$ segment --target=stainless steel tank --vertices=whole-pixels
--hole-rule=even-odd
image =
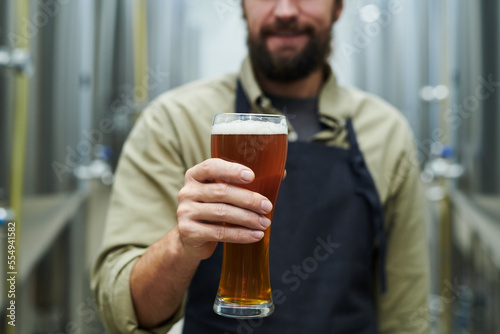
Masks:
[[[458,183],[458,189],[469,195],[475,202],[500,220],[500,131],[500,64],[500,5],[498,1],[459,1],[456,5],[455,25],[456,41],[453,53],[455,68],[453,81],[454,85],[453,107],[448,115],[449,120],[456,132],[455,142],[458,149],[458,159],[465,169],[465,173]]]

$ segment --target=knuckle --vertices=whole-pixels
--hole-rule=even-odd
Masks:
[[[189,223],[187,223],[181,220],[179,220],[178,225],[179,235],[180,233],[181,237],[186,238],[192,234],[192,228]]]
[[[199,164],[199,168],[205,173],[203,174],[210,174],[210,171],[211,173],[213,167],[212,166],[212,162],[210,160],[206,160]]]
[[[192,178],[193,171],[195,167],[192,167],[190,168],[185,172],[185,176],[184,180],[185,184],[189,182],[193,177]]]
[[[187,191],[186,187],[182,187],[184,188],[181,188],[179,192],[177,198],[178,196],[178,203],[180,203],[185,199],[188,197],[188,189]]]
[[[226,236],[226,228],[223,226],[217,226],[214,230],[214,232],[213,232],[215,240],[220,241],[224,241]]]
[[[177,217],[182,217],[186,216],[188,211],[186,207],[183,205],[179,205],[176,212],[177,213]]]
[[[218,183],[214,185],[213,196],[218,199],[221,199],[226,197],[229,191],[229,185],[225,183]]]
[[[222,220],[224,220],[227,216],[227,205],[223,203],[219,203],[221,204],[218,204],[215,210],[215,213],[218,218]]]
[[[243,203],[245,206],[246,207],[254,207],[258,201],[259,195],[258,195],[254,193],[250,193],[246,195],[244,200]]]
[[[195,208],[194,206],[187,203],[180,202],[178,206],[177,207],[177,211],[176,211],[178,219],[190,219],[190,217],[192,217],[194,213]]]
[[[246,240],[246,235],[244,234],[246,234],[243,229],[238,229],[237,232],[236,237],[236,241],[238,242],[242,242]]]
[[[242,166],[240,164],[236,163],[232,163],[229,167],[230,172],[234,174],[239,174],[241,172]]]
[[[246,222],[250,225],[255,225],[259,226],[259,215],[258,215],[255,213],[251,212],[247,212],[245,219]]]

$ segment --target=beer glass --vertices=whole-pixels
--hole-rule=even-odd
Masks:
[[[273,203],[273,210],[266,217],[272,220],[273,213],[284,172],[288,146],[287,133],[287,124],[285,116],[277,115],[243,114],[235,113],[231,114],[216,114],[212,128],[211,145],[212,157],[242,164],[252,169],[255,174],[255,180],[249,184],[237,186],[257,192],[268,198]],[[213,310],[220,315],[233,318],[258,318],[270,315],[274,309],[271,293],[269,267],[269,251],[270,229],[269,227],[260,241],[250,244],[243,244],[223,243],[223,261],[220,282]]]

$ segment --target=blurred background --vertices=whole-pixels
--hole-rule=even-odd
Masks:
[[[246,30],[238,0],[0,0],[0,269],[1,333],[105,333],[96,312],[89,286],[90,271],[101,241],[107,204],[122,144],[146,104],[161,93],[190,81],[238,71],[246,52]],[[345,0],[345,12],[334,30],[334,53],[331,62],[341,84],[355,86],[378,95],[395,105],[408,118],[416,137],[428,210],[428,240],[432,269],[431,314],[416,311],[411,321],[431,325],[433,333],[500,333],[500,29],[500,0]],[[16,222],[16,332],[6,325],[8,263],[8,222]]]

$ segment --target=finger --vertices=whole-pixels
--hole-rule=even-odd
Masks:
[[[192,220],[197,221],[206,221],[219,223],[223,222],[238,226],[244,227],[257,230],[265,230],[271,225],[271,221],[267,218],[252,211],[244,209],[223,203],[192,203],[193,213],[188,217]]]
[[[197,191],[193,193],[193,200],[206,203],[226,203],[238,207],[253,211],[259,214],[266,214],[272,211],[272,203],[264,196],[258,193],[232,185],[225,183],[211,183],[198,187]]]
[[[211,182],[217,180],[232,183],[242,184],[251,182],[254,180],[255,176],[252,170],[245,166],[237,163],[230,162],[220,159],[212,158],[214,159],[209,159],[189,169],[186,174],[186,178],[191,178],[199,182]]]
[[[205,242],[213,241],[220,242],[224,242],[244,244],[253,243],[258,241],[262,239],[264,235],[263,231],[254,230],[246,228],[234,226],[220,225],[215,224],[193,223],[198,225],[196,227],[197,234],[196,238],[199,238]]]
[[[282,180],[284,180],[286,178],[287,174],[286,168],[284,171]]]

